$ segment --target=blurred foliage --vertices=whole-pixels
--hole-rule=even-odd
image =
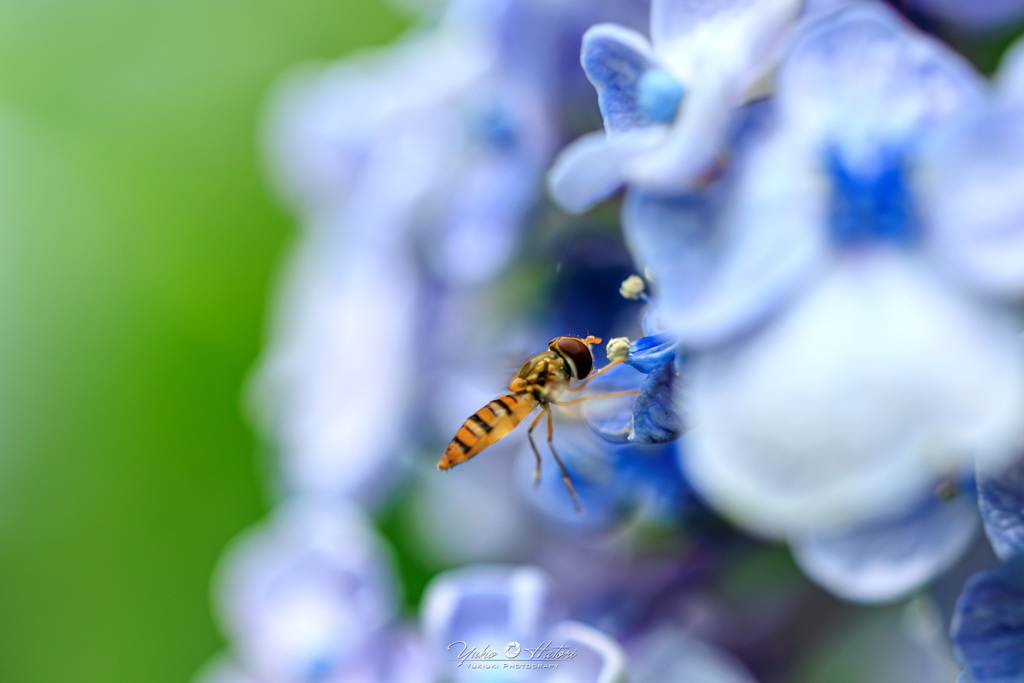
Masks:
[[[268,293],[292,224],[270,197],[259,166],[258,135],[260,105],[279,76],[297,62],[330,59],[359,46],[385,43],[400,32],[405,21],[379,2],[310,0],[188,0],[141,2],[126,0],[13,0],[0,4],[0,680],[5,682],[184,681],[223,645],[211,614],[209,583],[216,560],[231,537],[260,516],[267,505],[254,457],[255,439],[241,408],[244,380],[259,351]]]

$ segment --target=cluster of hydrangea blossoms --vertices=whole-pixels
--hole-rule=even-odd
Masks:
[[[788,542],[802,571],[837,596],[864,602],[896,600],[926,584],[961,558],[977,536],[976,467],[984,525],[1004,563],[973,582],[957,607],[953,637],[965,681],[1003,681],[1020,667],[993,633],[1019,620],[1019,475],[1005,469],[1017,457],[1024,411],[1024,370],[1014,309],[1024,289],[1024,225],[1012,189],[1024,141],[1013,125],[1024,94],[1024,60],[1010,58],[990,85],[960,57],[880,3],[779,0],[652,0],[649,40],[631,27],[595,22],[632,20],[638,4],[557,0],[462,0],[449,3],[440,22],[391,49],[293,80],[272,112],[271,170],[305,226],[278,307],[278,327],[256,385],[259,413],[280,454],[282,501],[273,518],[237,541],[223,561],[217,584],[220,615],[233,652],[199,674],[203,683],[461,680],[688,681],[722,683],[780,680],[791,661],[762,652],[788,623],[777,605],[746,625],[747,639],[717,609],[711,581],[752,543],[714,519],[693,494],[749,534]],[[463,477],[430,499],[435,521],[420,531],[448,564],[471,563],[435,576],[420,602],[418,622],[404,617],[394,563],[371,518],[408,476],[428,491],[435,480],[418,477],[416,443],[438,444],[435,388],[466,386],[457,355],[484,338],[452,314],[494,306],[479,295],[500,279],[542,201],[538,183],[567,134],[566,113],[585,109],[585,94],[561,71],[560,54],[581,44],[583,70],[596,88],[606,129],[567,146],[548,177],[552,197],[579,212],[626,186],[622,226],[633,257],[653,286],[644,332],[609,383],[640,387],[637,400],[616,403],[585,427],[560,427],[556,438],[588,514],[577,517],[557,476],[532,486],[533,455],[524,442],[511,470],[476,462],[459,470],[517,479],[523,491]],[[577,654],[560,671],[471,669],[451,647],[503,649],[515,641],[559,642]],[[466,516],[499,543],[470,546],[436,523]],[[916,655],[943,681],[946,644],[935,636]],[[649,557],[636,554],[637,538],[652,526],[675,536]],[[502,320],[510,337],[531,326],[506,309]],[[502,386],[485,377],[462,395],[492,394]],[[990,607],[1012,596],[1005,614]]]

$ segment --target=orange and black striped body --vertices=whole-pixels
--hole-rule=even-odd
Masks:
[[[507,393],[491,401],[467,419],[450,442],[437,466],[440,470],[446,470],[473,457],[508,434],[540,404],[530,393]]]
[[[578,512],[582,510],[567,471],[556,451],[552,439],[553,428],[550,404],[571,405],[586,398],[561,404],[556,400],[566,391],[578,391],[592,377],[604,370],[592,375],[593,356],[589,346],[593,343],[600,343],[601,339],[589,336],[585,338],[573,337],[557,337],[549,343],[548,350],[534,356],[527,361],[509,384],[509,393],[491,401],[465,421],[447,447],[437,466],[441,470],[446,470],[473,457],[508,434],[539,406],[548,417],[548,444],[561,471],[563,480]],[[535,481],[539,481],[541,458],[532,437],[532,432],[540,418],[539,414],[528,431],[528,438],[536,459]],[[579,386],[570,389],[569,384],[572,379],[583,380]]]

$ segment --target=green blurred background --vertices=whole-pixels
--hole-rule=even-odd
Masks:
[[[401,31],[405,20],[380,2],[361,0],[78,0],[8,0],[0,3],[0,682],[185,682],[222,644],[210,608],[210,573],[229,538],[261,516],[267,504],[256,462],[256,439],[241,409],[243,384],[260,348],[267,301],[277,263],[294,227],[270,195],[261,173],[257,124],[265,97],[278,77],[296,63],[333,58],[357,47],[385,43]]]

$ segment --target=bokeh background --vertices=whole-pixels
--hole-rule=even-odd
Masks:
[[[269,292],[293,226],[266,189],[258,146],[260,108],[280,75],[298,63],[331,59],[360,47],[385,43],[401,32],[407,20],[384,3],[365,0],[7,0],[0,4],[0,682],[185,681],[223,644],[210,612],[210,574],[229,539],[261,516],[267,506],[256,438],[243,412],[243,386],[261,345]]]
[[[405,28],[407,19],[381,0],[6,0],[0,3],[0,679],[3,683],[144,681],[155,683],[187,681],[224,644],[211,616],[210,576],[229,539],[263,516],[270,504],[259,445],[244,411],[244,383],[260,349],[273,279],[295,227],[271,196],[260,164],[260,110],[274,84],[294,66],[389,42]],[[988,72],[1020,27],[983,37],[960,35],[957,46]],[[835,671],[885,633],[872,622],[887,615],[878,610],[833,654]],[[402,566],[406,586],[414,597],[423,584],[415,567]]]

